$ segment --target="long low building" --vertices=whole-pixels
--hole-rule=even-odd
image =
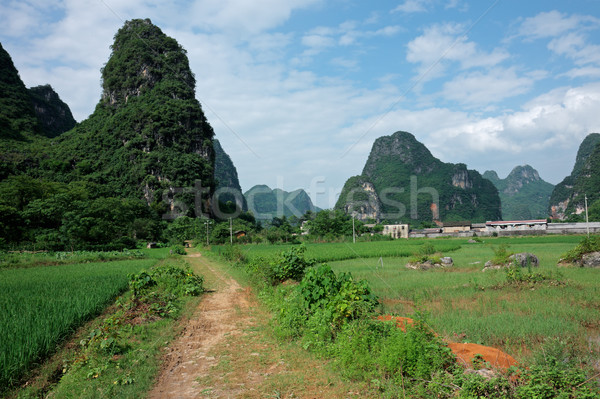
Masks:
[[[546,219],[539,219],[535,220],[527,220],[505,221],[490,221],[486,222],[486,231],[491,232],[514,231],[542,231],[547,229],[548,223]]]

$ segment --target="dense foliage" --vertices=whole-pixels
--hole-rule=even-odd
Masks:
[[[546,182],[540,178],[538,172],[529,165],[515,167],[505,179],[500,179],[496,173],[492,171],[486,171],[483,176],[494,184],[498,190],[502,206],[502,216],[503,220],[512,220],[545,219],[548,215],[548,207],[549,199],[554,187],[552,184]]]

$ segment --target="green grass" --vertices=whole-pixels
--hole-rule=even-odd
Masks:
[[[127,274],[136,272],[149,267],[156,262],[155,258],[137,260],[72,264],[49,267],[35,267],[6,269],[0,270],[0,389],[18,380],[27,370],[56,349],[57,345],[85,321],[101,312],[110,301],[127,288],[128,281]]]
[[[450,240],[444,239],[436,240],[413,239],[407,240],[365,242],[350,243],[352,242],[332,243],[310,243],[306,244],[306,257],[311,258],[319,262],[326,262],[350,259],[387,257],[399,257],[410,256],[418,252],[424,243],[428,242],[432,242],[437,251],[446,252],[450,252],[458,249],[462,245],[467,242],[467,239],[457,240]],[[267,257],[272,256],[284,250],[288,250],[291,245],[281,245],[259,244],[257,245],[247,245],[239,246],[248,258],[259,257]],[[224,250],[224,246],[212,246],[212,251],[216,253],[220,253]]]
[[[486,239],[480,244],[462,244],[461,248],[449,254],[454,259],[455,265],[452,269],[423,271],[409,270],[404,267],[409,258],[404,257],[383,257],[383,269],[378,258],[362,258],[329,263],[337,272],[350,271],[354,277],[367,279],[374,293],[383,300],[383,311],[401,315],[411,315],[417,309],[429,314],[429,322],[438,333],[455,340],[473,342],[500,347],[515,355],[525,357],[547,338],[556,337],[568,341],[582,350],[599,351],[598,344],[589,344],[600,335],[600,270],[576,268],[558,268],[556,264],[560,257],[580,241],[582,237],[564,236],[543,236],[544,237],[492,238]],[[507,243],[509,252],[531,252],[540,258],[540,266],[536,271],[551,276],[565,284],[556,286],[546,283],[518,285],[507,284],[505,271],[493,271],[481,272],[485,262],[494,256],[493,248],[502,243]]]

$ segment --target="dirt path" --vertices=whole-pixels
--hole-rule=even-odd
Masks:
[[[194,253],[186,258],[195,271],[205,276],[206,286],[211,292],[206,293],[178,339],[167,348],[162,371],[153,390],[149,394],[149,398],[263,398],[267,397],[282,398],[326,398],[369,397],[361,385],[341,381],[339,375],[326,366],[325,362],[315,358],[295,345],[280,342],[269,333],[268,323],[271,316],[257,302],[252,290],[243,287],[228,275],[228,267]]]
[[[198,270],[217,286],[208,288],[214,292],[207,292],[179,338],[168,347],[163,369],[156,385],[149,395],[150,398],[192,398],[200,396],[203,392],[203,387],[196,381],[204,376],[208,375],[217,362],[215,357],[209,355],[210,350],[214,348],[223,340],[226,335],[239,333],[239,325],[246,325],[252,322],[246,311],[249,307],[248,292],[241,287],[236,281],[217,269],[207,260],[202,259],[200,254],[193,254],[187,257],[194,269]]]

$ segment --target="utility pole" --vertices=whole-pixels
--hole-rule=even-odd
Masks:
[[[353,243],[357,242],[356,241],[355,226],[355,215],[353,212],[352,216],[352,220],[353,234]]]
[[[233,242],[232,227],[232,219],[231,217],[229,218],[230,224],[230,243],[232,246]]]
[[[589,231],[589,227],[588,210],[587,200],[587,196],[585,193],[584,197],[585,201],[585,205],[586,221],[587,237],[589,238],[590,233]]]
[[[208,218],[205,222],[206,228],[206,245],[209,246],[209,220]]]

